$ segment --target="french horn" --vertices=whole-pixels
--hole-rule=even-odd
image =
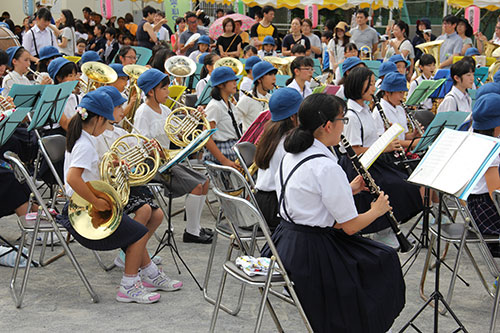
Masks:
[[[128,124],[132,123],[136,112],[141,103],[141,89],[137,86],[137,81],[141,74],[149,69],[145,66],[131,64],[123,67],[123,72],[129,76],[128,104],[132,101],[132,98],[135,98],[133,106],[131,110],[127,113],[126,117],[128,121],[123,123],[123,128],[128,131],[131,132],[131,126]],[[135,91],[135,96],[133,95]]]

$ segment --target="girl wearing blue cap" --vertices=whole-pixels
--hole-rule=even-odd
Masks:
[[[360,60],[357,56],[350,56],[346,58],[342,64],[342,76],[340,80],[336,84],[340,86],[338,90],[335,95],[340,98],[344,100],[346,100],[345,94],[344,91],[345,87],[344,84],[346,80],[346,79],[352,70],[358,67],[366,67],[365,63]],[[349,44],[346,47],[346,51],[348,48]],[[347,54],[349,53],[344,53]]]
[[[206,52],[209,52],[210,40],[209,36],[204,35],[202,36],[200,36],[200,37],[197,41],[198,50],[192,52],[189,56],[191,59],[198,63],[198,59],[200,55]]]
[[[232,148],[237,141],[241,136],[241,131],[239,127],[234,113],[235,107],[230,100],[230,97],[236,93],[237,83],[238,78],[230,67],[222,66],[213,70],[210,80],[212,84],[211,99],[205,110],[210,126],[218,129],[211,137],[205,147],[208,151],[203,159],[216,163],[237,168],[235,161],[238,158]]]
[[[372,102],[372,96],[375,92],[375,78],[373,72],[363,66],[353,69],[347,77],[345,83],[345,94],[348,99],[346,115],[350,122],[344,127],[344,134],[357,154],[360,155],[369,149],[379,137],[379,133],[376,122],[370,109],[364,102]],[[400,223],[404,223],[421,211],[423,206],[419,188],[406,182],[408,175],[402,171],[395,168],[394,164],[385,162],[381,157],[370,167],[370,173],[379,187],[389,195],[393,208],[394,215]],[[389,223],[386,217],[382,216],[369,226],[363,230],[364,234],[382,231],[380,235],[376,235],[377,239],[395,247],[399,246],[393,234],[389,229]],[[361,193],[355,197],[358,212],[364,212],[370,209],[372,198],[369,193]],[[341,156],[341,164],[350,179],[354,179],[358,174],[353,168],[351,162],[347,156]],[[384,152],[392,154],[401,150],[400,140],[396,139],[388,145]],[[402,86],[402,82],[397,85]]]
[[[298,112],[299,125],[284,140],[285,155],[277,170],[274,180],[279,198],[278,204],[281,222],[273,234],[273,240],[285,267],[294,283],[294,288],[314,332],[387,332],[405,305],[405,287],[397,253],[391,248],[360,236],[356,234],[390,209],[388,198],[382,192],[368,211],[359,214],[353,197],[365,187],[360,177],[350,184],[335,155],[327,147],[338,145],[347,118],[343,117],[345,103],[335,96],[324,94],[313,94],[303,101]],[[270,257],[269,251],[264,247],[262,255]]]
[[[254,160],[258,168],[255,198],[264,217],[271,230],[274,230],[278,225],[280,221],[278,214],[278,200],[276,192],[276,186],[274,178],[279,170],[279,165],[285,154],[283,143],[287,134],[298,125],[297,113],[302,102],[303,98],[295,89],[286,87],[277,90],[271,97],[269,101],[269,107],[271,114],[271,120],[267,123],[257,146],[256,152]]]
[[[30,59],[31,57],[28,51],[27,51],[22,47],[17,46],[13,47],[9,47],[6,51],[9,57],[8,66],[10,70],[7,75],[3,78],[2,85],[3,90],[2,93],[3,96],[8,96],[11,88],[14,84],[31,85],[31,83],[25,75],[30,65]]]
[[[91,240],[79,235],[68,220],[68,204],[66,204],[58,221],[64,225],[80,244],[92,250],[109,250],[121,248],[127,253],[124,272],[116,298],[120,302],[154,303],[160,299],[160,295],[153,291],[160,290],[170,291],[179,289],[183,284],[179,282],[171,280],[151,261],[146,250],[147,237],[148,229],[124,214],[118,228],[109,236],[100,240]],[[79,106],[79,112],[71,119],[67,135],[67,150],[65,158],[65,180],[66,191],[69,197],[75,192],[93,205],[94,209],[101,211],[107,211],[111,208],[109,202],[97,196],[98,194],[89,187],[86,182],[99,179],[98,160],[95,144],[95,138],[104,132],[109,121],[113,121],[113,101],[106,93],[98,89],[84,96]]]
[[[171,168],[172,177],[172,181],[166,180],[158,174],[155,179],[161,182],[173,192],[174,197],[186,195],[185,205],[187,222],[185,231],[182,238],[184,242],[202,243],[207,244],[212,242],[212,237],[213,233],[211,229],[201,227],[201,215],[209,185],[207,178],[195,171],[182,165],[177,165]],[[138,130],[140,134],[157,141],[161,146],[169,150],[170,144],[170,140],[163,129],[167,118],[171,111],[169,108],[164,105],[167,99],[169,92],[168,88],[170,81],[168,76],[156,69],[150,69],[143,73],[138,79],[137,84],[146,96],[146,101],[137,110],[134,119],[134,127]]]
[[[250,91],[252,87],[254,78],[253,75],[253,68],[256,64],[260,62],[262,60],[257,56],[253,56],[249,58],[248,58],[245,63],[244,68],[247,75],[243,77],[239,86],[240,91],[239,95],[240,99],[244,95],[243,91]]]
[[[261,61],[253,66],[254,77],[253,80],[253,90],[245,90],[240,87],[240,98],[236,106],[235,115],[239,124],[242,124],[242,132],[246,132],[250,126],[262,112],[263,112],[269,109],[268,102],[271,96],[270,92],[275,86],[277,69],[267,61]]]
[[[471,62],[462,60],[453,64],[450,69],[450,74],[453,80],[453,88],[447,93],[437,109],[437,112],[459,111],[466,112],[472,112],[472,100],[468,93],[467,89],[472,89],[474,84],[474,77],[475,67]]]
[[[202,69],[200,73],[200,79],[196,86],[196,94],[198,98],[199,98],[208,82],[210,79],[211,74],[214,69],[214,65],[216,61],[220,59],[219,55],[215,53],[207,53],[203,58],[203,65]],[[202,60],[200,56],[200,61]]]
[[[499,174],[500,156],[497,156],[477,184],[467,199],[467,205],[481,233],[485,235],[500,235],[500,217],[492,199],[492,195],[493,191],[500,189],[500,178]],[[496,137],[500,137],[500,114],[499,110],[500,100],[500,95],[498,91],[494,93],[487,93],[481,96],[477,99],[472,112],[472,126],[475,133]],[[497,243],[487,243],[489,249],[494,257],[500,257],[500,245]]]
[[[303,56],[299,56],[293,60],[290,66],[290,70],[292,74],[291,78],[286,81],[287,87],[289,87],[297,90],[304,98],[313,93],[310,87],[310,82],[312,78],[314,71],[314,64],[313,60],[309,57]]]
[[[266,36],[263,41],[262,44],[262,49],[257,52],[257,55],[262,59],[267,56],[277,56],[277,54],[275,50],[275,42],[273,36]]]

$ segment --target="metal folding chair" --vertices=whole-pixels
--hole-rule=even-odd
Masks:
[[[495,331],[497,315],[498,315],[498,310],[500,302],[500,288],[498,285],[500,272],[497,271],[497,286],[495,294],[494,303],[492,311],[490,326],[490,333],[494,333]],[[493,201],[496,207],[499,214],[500,214],[500,191],[496,190],[493,193]],[[494,266],[498,269],[496,265]]]
[[[214,188],[214,192],[218,199],[231,228],[233,232],[231,239],[231,245],[237,245],[244,255],[252,255],[245,243],[240,237],[237,227],[242,227],[255,225],[260,227],[271,251],[270,266],[267,275],[259,276],[249,276],[239,268],[231,258],[232,251],[234,246],[229,247],[223,267],[222,277],[218,292],[214,310],[211,321],[210,332],[214,332],[224,290],[226,279],[228,274],[245,285],[253,286],[258,288],[262,295],[258,309],[258,313],[256,322],[254,332],[259,332],[262,324],[262,320],[265,306],[267,307],[279,333],[284,331],[269,299],[269,293],[272,293],[282,299],[287,298],[275,292],[272,292],[271,287],[287,287],[290,297],[287,301],[296,306],[308,332],[313,331],[299,301],[293,286],[293,282],[289,278],[282,262],[271,238],[270,231],[259,209],[249,201],[243,198],[229,195],[218,190],[218,188]]]
[[[32,193],[32,195],[39,205],[39,210],[35,221],[28,221],[24,218],[18,218],[18,223],[22,231],[22,235],[20,249],[24,247],[26,235],[31,233],[35,238],[38,233],[48,233],[53,232],[59,240],[64,250],[89,293],[93,302],[99,302],[98,296],[92,288],[79,264],[69,246],[65,241],[59,227],[50,213],[48,208],[44,201],[33,180],[21,162],[15,154],[11,152],[6,152],[4,156],[12,165],[17,175],[22,177],[21,181],[26,181]],[[16,287],[16,282],[19,269],[21,254],[22,251],[18,251],[10,284],[11,292],[17,308],[21,307],[28,281],[31,263],[34,252],[35,242],[30,242],[28,258],[19,292]]]
[[[249,169],[253,163],[256,151],[256,147],[253,143],[249,142],[241,142],[234,145],[233,149],[238,157],[241,166],[245,172],[247,180],[252,189],[256,188],[255,187],[255,182],[251,173]]]

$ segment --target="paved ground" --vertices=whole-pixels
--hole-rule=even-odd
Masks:
[[[118,268],[106,273],[100,269],[92,253],[74,242],[70,245],[92,285],[100,296],[100,303],[92,303],[86,290],[74,271],[67,258],[63,258],[47,267],[32,269],[25,298],[21,309],[16,309],[8,289],[12,268],[0,267],[0,332],[8,332],[65,332],[96,331],[101,332],[128,331],[151,332],[159,330],[169,332],[201,332],[208,331],[213,306],[207,303],[184,267],[180,266],[182,274],[178,275],[168,249],[161,253],[164,263],[163,267],[169,275],[184,281],[184,289],[173,293],[163,293],[160,303],[150,305],[122,304],[113,300],[122,273]],[[471,286],[467,288],[463,283],[457,282],[452,307],[469,332],[488,332],[493,300],[486,293],[472,268],[470,261],[465,257],[460,272]],[[243,308],[238,316],[234,317],[221,312],[217,325],[217,331],[252,332],[260,293],[251,288],[246,291]],[[182,244],[183,219],[180,215],[174,218],[175,233],[180,253],[201,283],[203,282],[210,245]],[[406,306],[392,328],[396,333],[422,305],[418,285],[425,255],[423,251],[406,277]],[[305,331],[294,307],[272,298],[273,302],[286,331],[298,332]],[[213,295],[220,277],[220,266],[228,244],[227,240],[219,241],[210,287]],[[2,218],[1,235],[15,241],[19,233],[14,217]],[[429,306],[415,322],[422,332],[433,332],[433,310]],[[450,315],[439,316],[439,332],[453,332],[457,327]],[[233,305],[239,287],[229,278],[225,300]],[[262,332],[275,331],[274,323],[266,312]],[[203,217],[203,225],[209,227],[214,225],[214,219],[206,208]],[[434,272],[429,272],[426,287],[427,292],[433,289]],[[441,284],[446,290],[450,274],[444,269]],[[107,262],[114,260],[115,252],[107,252],[102,255]],[[456,251],[451,248],[447,261],[452,264]],[[154,239],[149,247],[152,251],[158,243]],[[486,274],[489,285],[494,281],[490,274]],[[183,200],[176,200],[175,207],[181,207]],[[479,260],[481,268],[486,272],[483,260]],[[479,257],[479,251],[473,247],[473,253]],[[160,227],[162,231],[167,227],[165,223]],[[401,261],[408,256],[401,255]]]

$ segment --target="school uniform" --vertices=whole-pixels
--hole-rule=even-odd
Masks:
[[[253,85],[253,79],[248,78],[250,77],[245,76],[242,80],[239,89],[240,89],[239,96],[240,100],[245,94],[241,91],[244,91],[251,92]]]
[[[425,78],[423,74],[411,82],[408,93],[408,97],[412,95],[412,94],[420,83],[425,80],[433,80],[433,77],[429,78]],[[420,104],[419,105],[420,108],[427,110],[431,110],[433,105],[432,98],[428,98]]]
[[[310,87],[310,82],[306,81],[304,86],[304,90],[302,90],[298,84],[295,79],[287,86],[287,87],[295,89],[301,94],[304,99],[311,94],[312,94],[312,91]]]
[[[3,90],[2,92],[2,96],[7,97],[9,94],[11,89],[14,84],[28,85],[32,85],[28,78],[24,75],[22,75],[17,72],[13,70],[9,71],[7,75],[3,78],[2,85]]]
[[[384,113],[388,120],[392,124],[398,124],[402,126],[405,130],[396,138],[399,140],[405,140],[405,134],[408,133],[408,129],[406,115],[404,109],[399,105],[395,106],[391,105],[388,101],[382,98],[380,101],[380,105],[382,108]],[[372,114],[377,128],[377,132],[380,137],[385,131],[384,123],[380,114],[380,110],[377,108],[375,108]]]
[[[277,54],[275,50],[273,50],[269,52],[267,52],[262,49],[258,51],[257,56],[261,58],[262,59],[267,56],[275,56],[276,58]]]
[[[240,98],[236,106],[235,112],[234,114],[238,124],[242,124],[242,132],[244,133],[261,113],[269,109],[268,103],[262,101],[258,101],[244,94]],[[271,94],[262,95],[257,92],[256,98],[270,100]]]
[[[468,93],[464,93],[459,90],[456,86],[453,86],[449,93],[445,96],[438,108],[437,112],[459,111],[464,112],[472,112],[472,102],[471,98]]]
[[[345,174],[339,166],[336,158],[325,145],[315,139],[313,145],[304,152],[296,154],[286,154],[275,177],[276,189],[279,199],[281,222],[273,235],[273,240],[285,267],[294,283],[295,290],[314,331],[319,332],[386,332],[404,307],[405,299],[405,287],[397,254],[393,249],[357,235],[349,236],[341,230],[333,228],[335,224],[350,221],[358,216],[350,185]],[[262,255],[269,256],[270,252],[268,248],[264,248]]]
[[[209,74],[204,78],[199,80],[197,84],[195,89],[196,91],[197,98],[201,98],[200,97],[205,87],[210,79],[210,74]]]
[[[125,213],[118,227],[110,236],[100,240],[90,240],[78,234],[69,221],[68,212],[68,202],[64,207],[61,215],[59,215],[57,220],[72,234],[77,241],[85,247],[94,250],[100,250],[102,251],[122,248],[125,252],[128,245],[132,244],[142,238],[148,231],[146,227],[130,218]],[[66,193],[70,198],[75,192],[67,182],[67,178],[70,168],[81,168],[83,171],[81,176],[84,182],[96,180],[100,180],[98,165],[99,161],[96,149],[96,141],[94,137],[82,129],[81,136],[76,142],[71,152],[66,151],[65,155],[64,170],[64,176]]]
[[[237,125],[236,118],[234,114],[235,106],[229,101],[229,105],[222,99],[220,100],[212,99],[208,104],[205,110],[207,120],[210,122],[215,122],[217,130],[212,136],[215,143],[218,148],[225,157],[233,161],[237,160],[237,156],[232,148],[241,135],[241,133]],[[216,163],[220,163],[207,149],[203,159]]]

